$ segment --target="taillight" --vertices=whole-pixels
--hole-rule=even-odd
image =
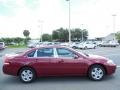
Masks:
[[[10,60],[6,57],[4,57],[4,65],[10,65]]]
[[[10,62],[5,62],[4,65],[10,65]]]

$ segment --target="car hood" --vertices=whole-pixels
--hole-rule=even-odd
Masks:
[[[108,58],[101,56],[97,55],[89,54],[89,58],[91,59],[104,60],[110,60]]]

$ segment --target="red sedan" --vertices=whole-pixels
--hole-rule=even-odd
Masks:
[[[44,46],[46,47],[35,48],[27,51],[18,55],[6,55],[4,58],[3,72],[6,74],[10,75],[19,76],[19,77],[21,81],[26,83],[31,82],[37,78],[35,77],[46,76],[87,76],[91,79],[97,81],[101,80],[103,79],[105,75],[110,75],[114,73],[116,69],[116,66],[113,61],[104,57],[96,55],[88,55],[72,49],[70,48],[65,47],[61,46]]]

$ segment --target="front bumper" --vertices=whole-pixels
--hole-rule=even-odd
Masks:
[[[106,66],[107,72],[107,74],[110,75],[115,73],[117,66],[115,65],[108,65]]]

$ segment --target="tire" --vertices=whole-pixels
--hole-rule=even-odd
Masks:
[[[22,82],[27,83],[29,83],[35,80],[36,79],[36,75],[35,71],[31,68],[27,67],[25,67],[21,69],[19,73],[19,78]]]
[[[99,81],[103,79],[105,75],[105,69],[100,65],[94,65],[92,66],[91,66],[88,72],[88,75],[89,79],[96,81]]]
[[[95,45],[93,49],[96,49],[96,47]]]
[[[71,47],[74,49],[76,49],[76,46]]]
[[[87,48],[87,46],[85,46],[84,49],[85,51]]]

